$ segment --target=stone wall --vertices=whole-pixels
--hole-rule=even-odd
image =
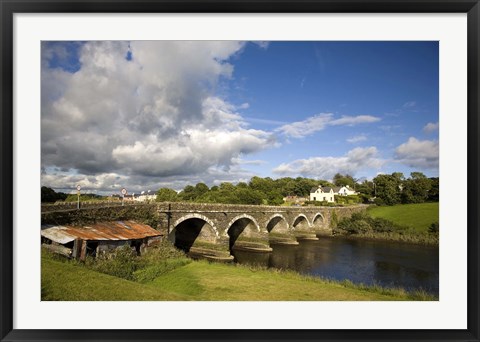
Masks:
[[[53,211],[41,213],[41,224],[64,225],[71,225],[80,226],[98,222],[118,221],[127,220],[135,220],[141,223],[147,224],[156,229],[160,220],[156,204],[145,205],[141,205],[118,206],[108,207],[104,206],[100,207],[77,209]]]
[[[46,212],[50,212],[66,210],[77,210],[77,202],[60,202],[58,203],[41,203],[41,211],[42,213]],[[80,209],[86,209],[106,207],[117,207],[122,206],[121,199],[117,201],[84,201],[80,202]],[[123,206],[132,205],[136,206],[140,205],[144,205],[144,203],[125,201]]]

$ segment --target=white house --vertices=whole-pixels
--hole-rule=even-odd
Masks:
[[[357,192],[351,188],[347,185],[339,188],[338,191],[334,191],[335,194],[337,195],[346,196],[353,195],[357,195]]]
[[[310,192],[310,201],[324,201],[333,203],[334,201],[334,193],[333,188],[329,187],[324,187],[320,186],[317,188],[312,188]]]
[[[137,195],[135,195],[135,201],[142,202],[151,202],[156,200],[156,193],[150,190],[146,191],[142,191],[141,194]]]

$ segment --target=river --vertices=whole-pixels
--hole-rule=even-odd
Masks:
[[[304,274],[337,280],[349,280],[355,283],[361,283],[369,285],[377,284],[386,287],[400,287],[409,291],[422,289],[431,294],[438,296],[439,292],[439,258],[438,247],[384,241],[357,239],[351,239],[340,237],[322,237],[317,241],[302,241],[298,246],[284,245],[273,245],[272,253],[260,253],[240,251],[232,251],[236,262],[243,264],[256,264],[270,268],[289,269]]]

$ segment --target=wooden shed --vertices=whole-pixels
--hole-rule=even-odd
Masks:
[[[86,255],[95,256],[125,245],[130,246],[139,256],[149,246],[161,240],[162,234],[158,231],[147,225],[138,223],[134,221],[116,221],[110,222],[97,223],[83,227],[69,226],[42,225],[41,230],[41,237],[42,245],[55,252],[71,258],[85,260]]]

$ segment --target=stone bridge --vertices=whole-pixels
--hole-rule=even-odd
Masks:
[[[92,219],[101,220],[104,216],[106,220],[123,219],[136,219],[139,211],[147,214],[155,218],[150,224],[162,232],[177,247],[187,252],[205,255],[226,255],[230,257],[231,249],[241,249],[262,252],[271,251],[270,244],[298,244],[298,240],[316,240],[319,236],[332,235],[332,226],[343,217],[349,217],[352,213],[365,210],[367,206],[361,205],[342,207],[332,207],[310,206],[304,207],[210,204],[172,202],[123,207],[109,207],[109,211],[105,212],[106,208],[92,208],[76,210],[66,210],[62,211],[64,215],[68,212],[74,222],[78,215]],[[42,221],[53,221],[58,222],[60,216],[51,213],[42,213]],[[124,212],[118,216],[114,214]]]
[[[271,251],[270,244],[297,244],[297,241],[306,239],[315,240],[322,235],[332,235],[332,223],[357,211],[365,210],[366,206],[362,205],[347,207],[299,207],[209,204],[184,203],[160,203],[157,208],[160,217],[159,228],[165,230],[170,240],[178,247],[189,252],[193,246],[198,249],[220,249],[228,251],[234,248],[261,251]]]

